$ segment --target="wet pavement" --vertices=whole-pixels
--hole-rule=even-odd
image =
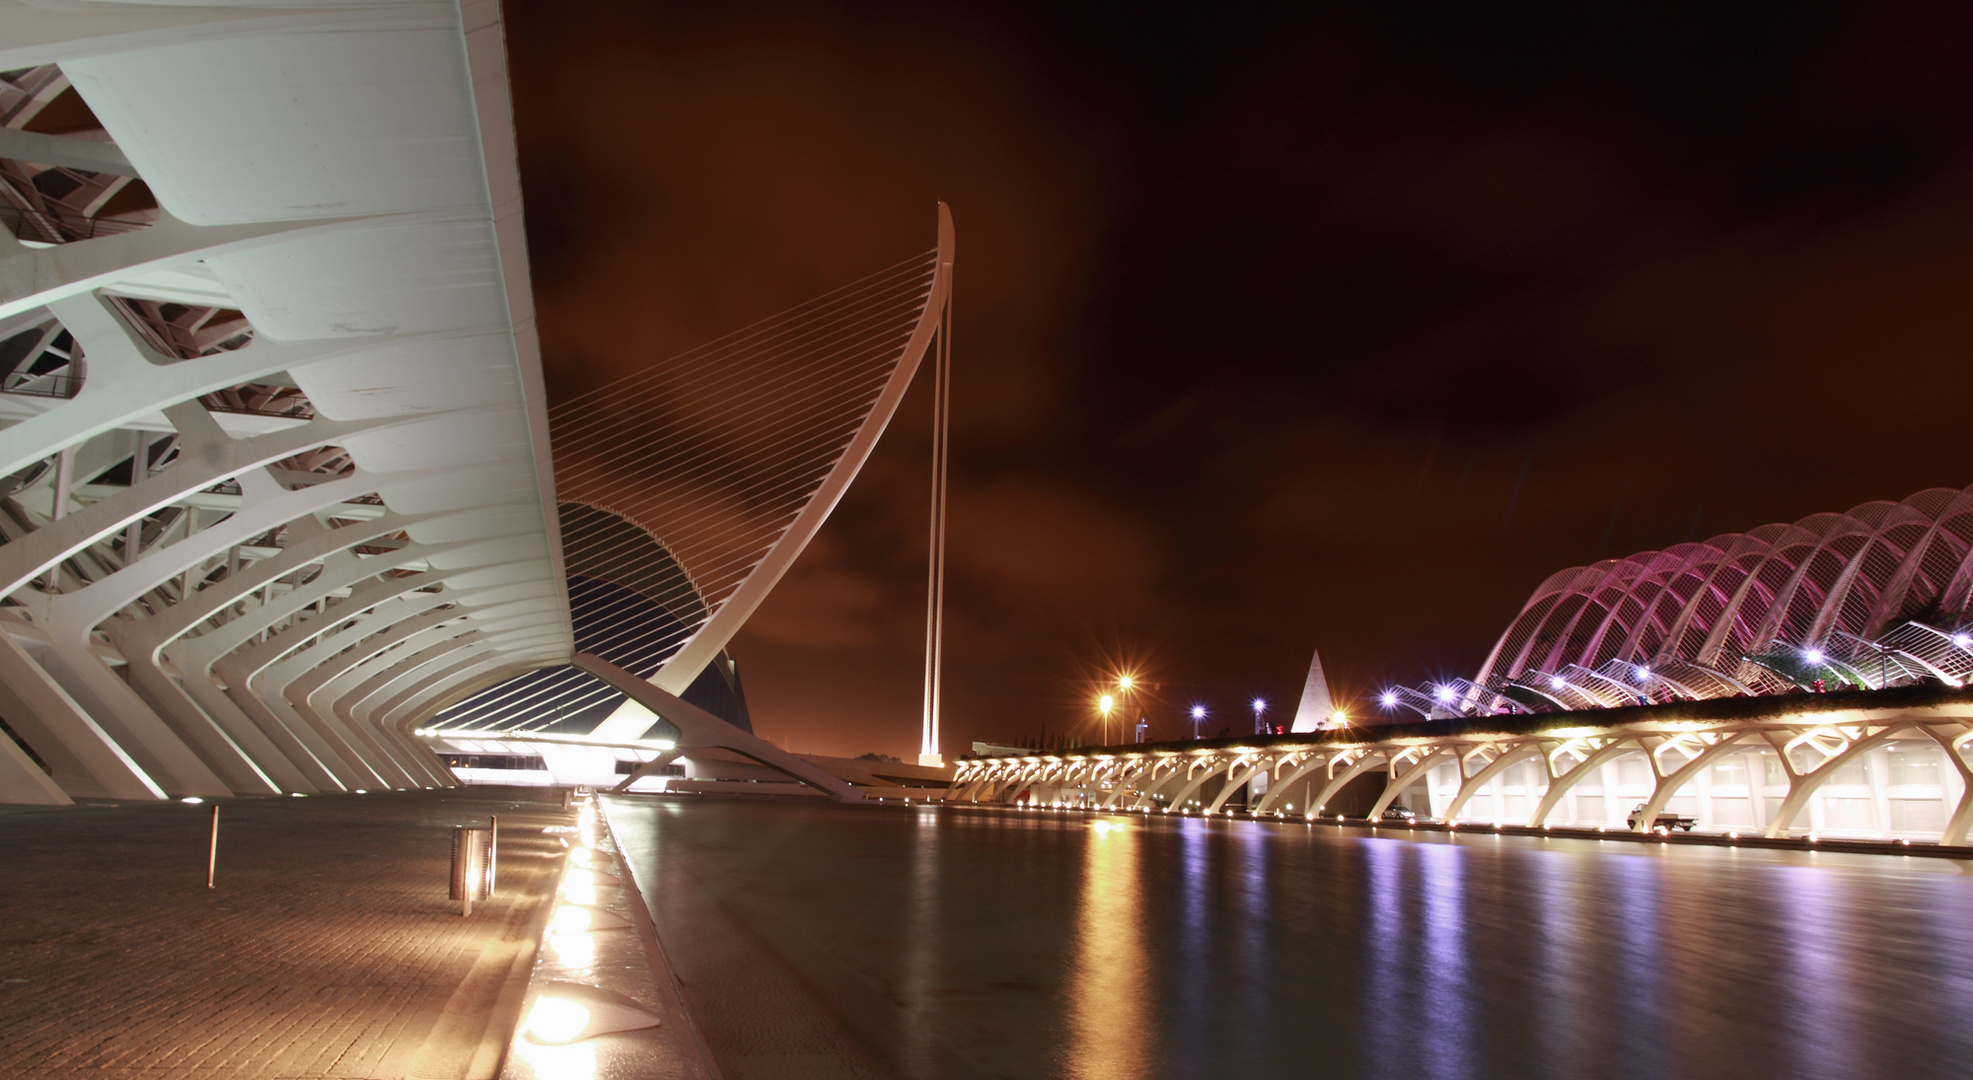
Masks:
[[[871,808],[749,800],[635,798],[612,799],[612,818],[685,995],[727,1080],[851,1077],[1032,1077],[1749,1078],[1967,1077],[1973,1063],[1973,866],[1966,861],[1498,836],[1400,837],[1366,828],[922,807]]]

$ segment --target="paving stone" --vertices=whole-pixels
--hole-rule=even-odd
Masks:
[[[438,1020],[489,948],[534,948],[562,846],[540,830],[569,818],[543,789],[478,788],[295,798],[221,800],[217,888],[204,888],[211,804],[89,804],[59,809],[0,807],[0,1077],[159,1080],[202,1078],[398,1080],[405,1076],[465,1075],[428,1068],[435,1062],[468,1061],[482,1040],[506,1042],[519,1007],[519,995],[487,986],[472,1001],[500,1001],[482,1023]],[[463,919],[447,896],[452,826],[484,824],[495,813],[501,820],[498,895]],[[475,978],[507,980],[499,965],[482,965]]]

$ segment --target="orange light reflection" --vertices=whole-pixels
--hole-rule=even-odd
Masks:
[[[1140,975],[1148,968],[1140,897],[1138,832],[1127,819],[1118,819],[1108,828],[1092,828],[1087,832],[1084,881],[1078,916],[1074,963],[1069,986],[1069,1036],[1063,1073],[1077,1080],[1127,1080],[1145,1075],[1152,1038],[1147,982]]]

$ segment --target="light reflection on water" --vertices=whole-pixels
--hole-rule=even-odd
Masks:
[[[1609,869],[1609,901],[1620,906],[1612,925],[1617,935],[1615,979],[1625,990],[1611,1025],[1621,1035],[1617,1043],[1630,1075],[1642,1078],[1666,1076],[1662,1033],[1667,1020],[1664,981],[1665,961],[1660,936],[1662,926],[1678,927],[1660,911],[1661,868],[1653,856],[1631,856],[1612,859]]]
[[[1148,959],[1145,948],[1138,861],[1139,830],[1101,820],[1092,823],[1090,840],[1085,846],[1073,959],[1066,998],[1070,1036],[1063,1053],[1061,1074],[1079,1080],[1133,1080],[1146,1074],[1146,1058],[1151,1038],[1148,988],[1145,981]]]
[[[1136,820],[1099,830],[1083,815],[918,808],[905,812],[703,799],[682,803],[618,802],[619,837],[714,1054],[734,1077],[1173,1077],[1553,1078],[1963,1076],[1973,1051],[1973,882],[1967,863],[1490,836],[1399,839],[1357,830],[1190,818]]]
[[[1461,1080],[1472,1075],[1476,1065],[1469,1039],[1474,988],[1469,977],[1466,938],[1468,931],[1462,850],[1449,845],[1425,844],[1411,849],[1420,861],[1423,907],[1422,930],[1425,958],[1422,999],[1428,1023],[1424,1030],[1424,1074],[1437,1080]]]
[[[1866,1075],[1854,1053],[1853,1024],[1857,1005],[1850,996],[1850,976],[1846,968],[1843,899],[1830,874],[1809,867],[1790,867],[1779,873],[1781,911],[1792,931],[1792,947],[1785,952],[1791,969],[1783,983],[1791,998],[1783,1007],[1794,1030],[1792,1044],[1797,1052],[1796,1073],[1803,1078],[1844,1078]]]

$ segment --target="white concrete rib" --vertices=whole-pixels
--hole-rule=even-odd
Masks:
[[[0,801],[59,803],[74,797],[148,798],[453,784],[450,772],[406,729],[467,686],[568,660],[572,647],[498,6],[494,2],[154,7],[76,3],[52,10],[0,0],[0,67],[58,64],[114,145],[163,210],[157,225],[49,247],[25,245],[0,230],[0,318],[46,311],[81,343],[87,378],[72,400],[8,398],[0,412],[0,467],[33,472],[50,459],[110,463],[175,434],[178,454],[122,486],[75,464],[71,499],[51,466],[14,491],[0,571],[15,586],[0,614],[0,712],[13,736],[0,739]],[[112,294],[238,309],[254,328],[246,347],[183,361],[160,353],[101,297]],[[217,421],[197,400],[218,389],[268,381],[298,386],[315,411],[310,421]],[[311,476],[295,474],[293,456],[325,447],[345,449],[354,468]]]

